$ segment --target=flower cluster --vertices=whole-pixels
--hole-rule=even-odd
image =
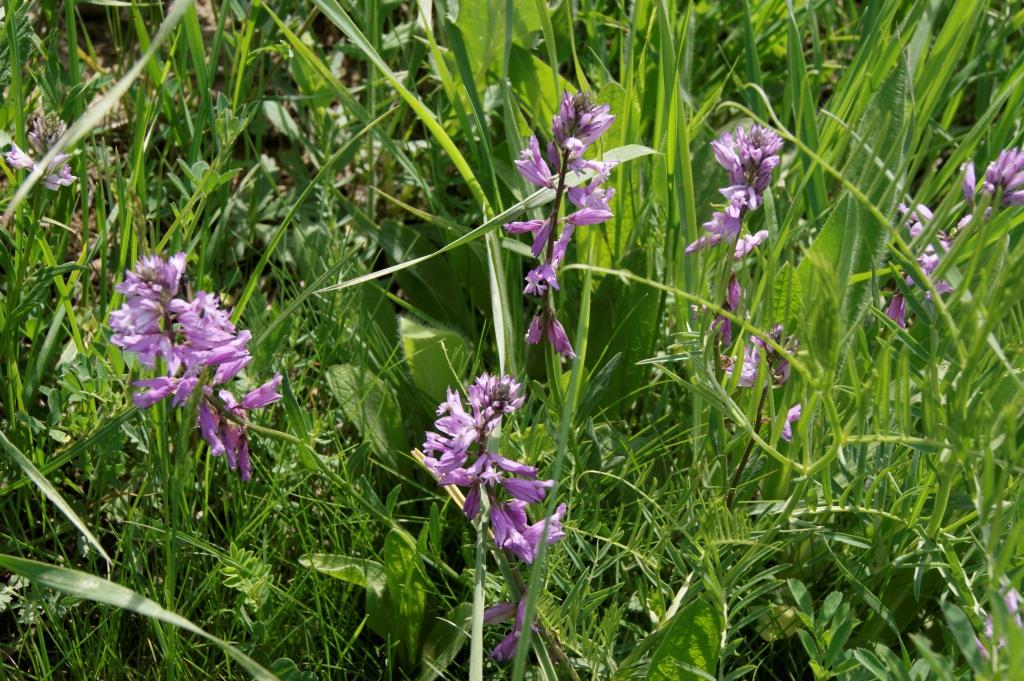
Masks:
[[[456,390],[448,389],[447,398],[437,409],[436,431],[427,432],[423,451],[433,455],[424,457],[424,463],[442,485],[456,485],[466,489],[463,511],[469,519],[476,518],[485,503],[495,543],[527,564],[533,563],[543,540],[552,545],[563,538],[562,520],[566,512],[566,505],[561,503],[550,517],[530,523],[527,514],[529,504],[542,502],[554,481],[537,479],[537,468],[508,459],[489,449],[488,442],[506,415],[512,414],[524,404],[525,397],[520,394],[521,385],[509,376],[494,376],[484,373],[467,390],[469,410]],[[497,659],[506,659],[514,650],[524,617],[520,611],[512,640],[506,639],[493,653]],[[492,618],[505,611],[492,609]]]
[[[751,335],[749,339],[750,343],[744,350],[737,385],[746,388],[757,386],[760,373],[765,370],[771,386],[782,386],[788,381],[790,374],[790,362],[771,345],[761,338]],[[788,410],[781,434],[782,438],[787,441],[792,440],[792,426],[800,419],[802,412],[802,405],[798,403]],[[790,353],[794,352],[798,346],[797,338],[790,336],[783,339],[783,330],[781,324],[776,324],[769,333],[771,340],[785,348]],[[735,368],[732,358],[726,355],[721,355],[721,362],[727,376],[732,377]]]
[[[937,251],[931,243],[927,244],[916,259],[924,274],[930,277],[938,267],[942,256],[951,248],[952,238],[941,232],[936,236],[942,253]],[[914,240],[924,232],[925,224],[933,219],[933,212],[925,205],[919,204],[912,210],[901,203],[899,210],[907,216],[904,226]],[[885,313],[902,328],[906,328],[906,302],[903,294],[898,292],[893,295]],[[935,282],[935,289],[939,294],[951,292],[954,288],[946,281]],[[904,278],[908,286],[914,286],[914,280],[908,276]]]
[[[1024,205],[1024,151],[1016,147],[1002,151],[995,161],[988,166],[980,192],[984,196],[991,198],[998,196],[1003,206]],[[965,173],[963,188],[965,199],[973,206],[976,199],[977,183],[974,163],[970,162],[964,166]]]
[[[557,318],[550,291],[558,291],[557,270],[563,260],[576,227],[603,223],[613,216],[608,204],[614,195],[615,189],[602,187],[616,163],[584,159],[584,155],[590,147],[614,122],[609,106],[594,104],[587,93],[570,94],[566,91],[552,123],[552,139],[547,145],[545,158],[537,138],[533,136],[515,164],[521,176],[536,187],[556,190],[554,204],[547,218],[506,223],[504,227],[509,234],[533,234],[532,254],[542,262],[527,274],[524,294],[541,298],[541,312],[532,318],[526,338],[527,342],[536,344],[547,338],[557,352],[570,359],[576,356],[563,327]],[[592,173],[592,178],[585,185],[568,187],[567,178],[570,171],[583,175]],[[563,218],[558,217],[564,195],[578,209]]]
[[[165,260],[157,256],[143,256],[115,289],[126,297],[122,307],[110,315],[113,344],[136,356],[141,364],[152,369],[160,362],[165,375],[132,383],[141,390],[133,394],[133,402],[143,410],[170,396],[173,407],[185,406],[195,395],[199,399],[197,425],[215,456],[225,455],[232,470],[238,470],[243,480],[249,480],[252,471],[247,434],[247,412],[273,403],[281,397],[276,391],[281,379],[280,375],[248,393],[239,402],[228,389],[213,390],[234,378],[252,360],[247,345],[252,336],[248,330],[238,331],[230,320],[230,312],[221,308],[217,296],[201,291],[190,298],[184,294],[182,282],[186,265],[186,254],[179,253]]]
[[[686,252],[690,253],[716,245],[721,242],[734,243],[734,259],[741,259],[767,238],[768,232],[764,230],[739,238],[743,218],[746,213],[759,207],[763,200],[763,194],[770,184],[774,168],[779,166],[782,141],[778,134],[769,128],[753,124],[749,131],[741,127],[737,128],[734,134],[727,132],[711,143],[717,161],[728,173],[731,184],[719,190],[729,203],[721,210],[713,212],[711,219],[702,226],[709,233],[687,246]]]
[[[37,156],[44,156],[66,132],[66,125],[58,118],[35,116],[30,122],[27,137]],[[68,156],[65,152],[56,155],[48,167],[42,181],[46,188],[56,192],[60,186],[70,186],[76,178],[71,172],[70,166],[67,162]],[[8,166],[14,169],[34,170],[37,165],[33,158],[15,144],[12,144],[12,148],[4,154],[4,159]]]

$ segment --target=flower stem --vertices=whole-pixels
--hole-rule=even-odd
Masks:
[[[743,473],[749,461],[755,441],[752,436],[746,447],[740,462],[732,478],[726,498],[726,504],[727,508],[731,508],[734,500],[735,494]],[[759,431],[769,389],[770,385],[766,385],[763,389],[757,410],[754,426],[754,434],[756,435]]]

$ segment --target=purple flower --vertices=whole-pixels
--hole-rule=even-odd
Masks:
[[[773,172],[780,162],[779,152],[782,146],[782,139],[772,129],[753,124],[748,132],[740,126],[734,133],[725,132],[711,144],[717,161],[729,173],[730,185],[719,190],[729,202],[724,210],[714,212],[710,221],[704,224],[704,228],[709,234],[688,245],[685,252],[690,253],[713,246],[723,241],[732,242],[739,236],[742,218],[747,211],[756,209],[761,205],[764,192],[771,183]],[[761,231],[739,242],[734,250],[734,258],[740,259],[768,236],[767,232]]]
[[[905,297],[900,293],[894,293],[886,310],[886,315],[902,328],[906,328],[906,306]]]
[[[247,347],[252,335],[248,330],[238,331],[231,322],[229,311],[221,308],[217,296],[200,291],[191,300],[181,297],[181,282],[186,266],[185,253],[179,253],[167,260],[154,256],[144,256],[115,288],[125,296],[125,303],[110,316],[113,344],[135,355],[144,366],[154,368],[158,359],[164,362],[166,375],[137,381],[133,385],[143,390],[133,394],[134,404],[143,409],[171,396],[173,407],[185,406],[193,395],[200,394],[197,422],[201,435],[210,444],[213,455],[225,455],[231,468],[239,471],[243,481],[252,476],[246,422],[248,411],[269,405],[282,397],[275,391],[281,380],[280,375],[248,393],[240,404],[229,391],[222,390],[213,398],[213,387],[227,382],[252,360]]]
[[[1014,205],[1024,205],[1024,151],[1017,148],[1011,148],[1000,153],[996,160],[987,167],[982,191],[991,196],[1000,194],[1003,206]]]
[[[753,234],[741,237],[737,240],[734,250],[734,260],[740,260],[751,252],[761,243],[768,238],[769,234],[767,230],[761,230]]]
[[[973,161],[963,164],[964,176],[962,186],[963,194],[965,199],[968,204],[973,205],[975,199],[977,183],[975,166]]]
[[[544,188],[548,187],[553,188],[555,179],[541,154],[536,136],[531,136],[527,149],[522,150],[519,160],[515,161],[515,165],[520,174],[525,180],[538,187]]]
[[[511,631],[493,650],[491,654],[496,661],[508,661],[514,657],[521,635],[525,620],[526,598],[525,593],[517,603],[499,603],[485,610],[484,615],[484,623],[489,625],[501,623],[514,618],[514,623]],[[535,631],[537,626],[531,625]]]
[[[727,296],[722,308],[730,312],[736,312],[739,308],[741,302],[742,290],[738,281],[734,274],[730,279],[727,288]],[[712,330],[720,330],[722,335],[722,343],[725,345],[730,345],[732,341],[732,325],[731,320],[722,315],[718,315],[712,323]]]
[[[541,314],[533,317],[526,335],[527,343],[536,344],[546,337],[562,355],[571,358],[575,356],[564,330],[555,316],[555,307],[552,301],[552,290],[558,291],[557,270],[565,258],[575,229],[580,226],[600,224],[614,216],[609,204],[614,196],[614,190],[602,187],[616,162],[591,160],[584,157],[590,146],[615,122],[609,106],[594,104],[589,95],[564,93],[558,111],[552,122],[552,138],[547,147],[547,157],[543,157],[538,139],[533,136],[515,164],[523,178],[538,187],[557,188],[556,201],[547,218],[506,223],[504,227],[509,234],[533,233],[532,255],[544,261],[527,274],[524,294],[541,297]],[[563,218],[559,218],[563,196],[578,208]],[[567,186],[580,180],[579,175],[592,178],[583,187]],[[561,227],[556,239],[556,228]]]
[[[60,119],[50,116],[35,116],[30,122],[27,137],[37,156],[44,156],[60,139],[66,131],[66,126]],[[49,165],[43,178],[43,186],[52,191],[56,191],[62,186],[70,186],[77,177],[71,174],[70,165],[66,162],[69,157],[64,153],[58,153]],[[16,169],[34,170],[37,166],[34,159],[16,145],[12,144],[12,148],[4,154],[4,159],[9,167]]]
[[[587,92],[572,94],[564,92],[559,109],[552,122],[553,141],[564,149],[574,146],[573,140],[585,147],[589,146],[611,127],[615,119],[608,104],[595,105]]]
[[[760,346],[751,344],[744,349],[738,381],[737,385],[741,387],[753,387],[756,382],[761,363],[762,357]],[[732,359],[728,357],[723,357],[723,365],[726,374],[731,378],[733,373],[733,366]]]
[[[1021,616],[1020,607],[1022,599],[1021,595],[1014,587],[1003,591],[1003,601],[1012,623],[1019,629],[1024,628],[1024,623]],[[996,641],[993,618],[988,614],[984,627],[984,634],[990,646],[985,645],[980,638],[976,637],[976,642],[980,653],[986,659],[990,658],[990,647],[1001,648],[1007,644],[1006,639],[1000,636]]]
[[[743,357],[737,384],[741,387],[754,387],[763,363],[767,369],[772,385],[781,386],[788,380],[790,373],[790,366],[787,360],[762,338],[755,336],[750,336],[750,344],[744,350]],[[782,326],[778,324],[770,330],[769,335],[773,342],[782,346],[789,352],[795,351],[798,344],[796,339],[790,335],[783,341],[783,333]],[[728,356],[721,357],[723,367],[727,376],[732,377],[734,369],[734,364],[732,358]]]
[[[555,290],[559,290],[559,286],[556,277],[555,269],[549,264],[542,264],[528,273],[525,279],[527,284],[523,292],[528,295],[540,296],[543,295],[549,286]]]
[[[802,405],[798,403],[788,410],[781,434],[782,439],[786,441],[791,441],[793,434],[793,425],[801,418],[802,410]]]

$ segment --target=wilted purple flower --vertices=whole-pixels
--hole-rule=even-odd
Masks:
[[[35,116],[30,122],[27,137],[37,156],[44,156],[66,132],[66,126],[59,118],[49,116],[45,117]],[[76,178],[71,172],[70,165],[66,162],[69,156],[63,152],[56,155],[48,167],[42,181],[46,188],[55,191],[61,186],[70,186]],[[13,143],[12,148],[4,154],[5,162],[12,168],[17,169],[34,170],[37,165],[33,158]]]
[[[898,292],[894,293],[886,310],[886,315],[896,323],[900,328],[906,328],[906,303],[904,295]]]
[[[249,330],[238,331],[231,322],[229,312],[220,307],[217,296],[200,291],[190,300],[179,296],[186,263],[185,253],[179,253],[166,260],[155,256],[144,256],[115,288],[125,296],[125,303],[110,316],[113,344],[137,356],[144,366],[154,368],[158,359],[163,361],[167,372],[164,376],[136,381],[133,385],[141,390],[133,394],[133,402],[143,410],[170,396],[174,407],[184,406],[195,393],[200,395],[197,420],[200,431],[214,455],[226,454],[230,468],[239,470],[244,481],[251,476],[245,412],[266,406],[281,398],[276,391],[281,379],[279,375],[247,394],[240,404],[228,390],[219,391],[217,400],[213,396],[213,387],[229,381],[252,360],[247,345],[251,338]]]
[[[734,133],[725,132],[711,144],[717,161],[728,172],[731,184],[719,190],[729,202],[724,210],[714,212],[711,220],[703,225],[709,234],[688,245],[685,251],[689,253],[716,245],[722,241],[730,242],[738,238],[743,215],[761,206],[763,194],[771,182],[773,170],[779,165],[782,140],[772,129],[753,124],[748,132],[739,126]],[[739,259],[767,237],[767,233],[759,232],[741,245],[737,245],[734,257]]]
[[[782,440],[791,441],[793,434],[793,425],[801,418],[802,412],[802,405],[798,403],[792,407],[787,411],[786,418],[781,433]]]
[[[587,93],[574,94],[564,93],[559,109],[552,122],[552,138],[547,147],[547,159],[542,155],[540,144],[535,136],[530,138],[529,144],[515,164],[523,178],[537,187],[556,189],[555,202],[547,218],[506,223],[504,227],[509,234],[533,233],[532,254],[543,262],[527,274],[524,294],[542,297],[541,314],[533,318],[526,336],[528,343],[536,344],[546,337],[563,357],[575,357],[563,327],[557,320],[551,297],[551,290],[559,290],[556,277],[557,270],[564,259],[576,227],[604,223],[613,216],[609,203],[614,196],[614,189],[606,189],[602,186],[616,163],[583,158],[588,149],[615,121],[609,106],[594,104]],[[579,187],[566,187],[570,171],[592,177],[586,185]],[[559,217],[563,196],[578,208],[563,218]],[[556,229],[560,224],[561,228],[556,239]]]

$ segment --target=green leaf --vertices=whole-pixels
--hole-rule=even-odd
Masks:
[[[800,280],[795,269],[791,263],[787,261],[775,276],[773,284],[773,309],[772,320],[783,325],[783,328],[794,329],[793,321],[800,319],[803,315]]]
[[[234,646],[207,632],[183,617],[162,607],[157,603],[132,590],[105,579],[83,572],[26,559],[0,554],[0,567],[11,571],[41,586],[57,590],[75,597],[110,605],[170,624],[203,637],[215,644],[238,663],[256,679],[276,681],[277,677],[268,671]]]
[[[425,611],[426,598],[431,586],[413,541],[406,535],[392,530],[385,539],[383,553],[385,578],[387,586],[384,600],[391,626],[391,634],[399,644],[400,655],[409,666],[419,660],[420,636]]]
[[[787,583],[797,605],[802,619],[808,628],[814,628],[814,611],[812,599],[803,583],[795,579],[790,579]]]
[[[424,636],[423,643],[420,681],[432,681],[446,670],[464,645],[468,637],[464,626],[471,614],[472,608],[471,603],[462,603],[457,606],[445,617],[435,617],[433,626]]]
[[[364,367],[345,364],[329,367],[326,376],[326,381],[329,389],[340,405],[347,419],[352,422],[378,455],[392,463],[400,460],[396,453],[408,451],[408,441],[405,434],[396,398],[391,388],[379,377]]]
[[[383,638],[388,638],[391,630],[391,620],[385,606],[385,599],[387,584],[384,566],[380,563],[369,559],[332,554],[306,554],[299,559],[300,564],[346,582],[366,589],[365,607],[370,629]]]
[[[470,349],[468,343],[461,335],[454,331],[431,328],[408,317],[401,317],[399,325],[399,332],[408,367],[414,384],[435,402],[441,402],[445,396],[446,388],[460,384],[470,358]]]
[[[506,34],[506,0],[476,0],[472,2],[460,2],[458,14],[455,24],[462,34],[468,59],[480,91],[486,84],[483,77],[488,70],[499,66],[503,57],[504,42]],[[513,6],[513,23],[511,35],[513,44],[522,48],[530,47],[530,34],[541,31],[542,25],[536,4],[529,2],[515,2]],[[547,85],[552,84],[552,77],[547,75]]]
[[[720,614],[708,601],[701,599],[688,605],[675,615],[666,626],[663,637],[652,655],[647,677],[648,681],[682,681],[691,679],[714,678],[718,660],[723,625]]]
[[[843,173],[883,215],[891,215],[903,184],[913,119],[911,107],[912,90],[906,64],[901,61],[875,94],[858,124],[853,143],[853,154]],[[888,225],[880,223],[871,210],[846,190],[798,269],[801,290],[808,296],[815,295],[811,273],[813,257],[820,260],[835,272],[839,290],[843,293],[840,301],[840,317],[847,329],[861,312],[869,289],[869,282],[850,285],[850,275],[873,269],[882,252],[888,232]],[[818,304],[817,299],[804,301],[806,307]]]
[[[973,671],[978,674],[983,674],[983,665],[977,642],[977,636],[969,620],[963,610],[947,601],[942,601],[941,607],[948,626],[961,652]]]

